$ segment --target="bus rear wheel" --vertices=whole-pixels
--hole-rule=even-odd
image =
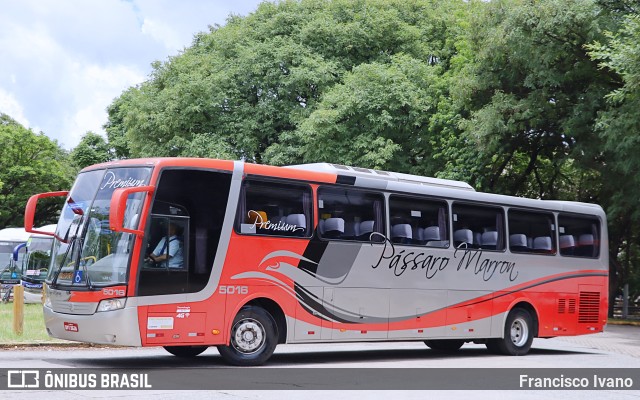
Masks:
[[[209,346],[164,346],[164,349],[170,353],[178,357],[185,358],[191,358],[196,356],[200,354],[206,350]]]
[[[456,351],[460,349],[465,342],[463,340],[451,339],[447,339],[443,340],[427,340],[423,342],[430,348],[434,350],[445,352],[452,352]]]
[[[509,314],[506,321],[503,338],[489,339],[486,345],[489,351],[493,353],[518,356],[527,354],[531,347],[534,335],[534,327],[533,318],[528,310],[521,308],[515,308]]]
[[[219,346],[217,348],[224,360],[233,365],[242,366],[254,366],[264,364],[273,353],[277,344],[278,335],[276,323],[274,319],[267,311],[260,307],[252,306],[248,306],[242,308],[234,319],[230,333],[230,341],[229,345]]]

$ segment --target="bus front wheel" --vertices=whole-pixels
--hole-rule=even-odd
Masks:
[[[185,358],[189,358],[194,357],[200,354],[206,350],[209,346],[164,346],[164,349],[170,353],[178,357]]]
[[[260,307],[252,306],[246,306],[241,309],[234,319],[230,333],[230,345],[218,346],[218,350],[223,358],[230,364],[240,366],[251,366],[260,365],[267,361],[274,351],[277,344],[278,335],[276,322],[273,318],[267,311]]]
[[[486,345],[489,350],[494,353],[519,356],[527,354],[531,347],[534,335],[534,327],[533,318],[528,310],[521,308],[515,308],[509,314],[506,321],[503,338],[490,339]]]

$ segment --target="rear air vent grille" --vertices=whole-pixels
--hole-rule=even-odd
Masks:
[[[565,313],[566,303],[566,299],[559,299],[558,302],[558,313],[561,314]]]
[[[568,306],[568,313],[573,314],[575,314],[576,310],[576,299],[569,299]]]
[[[580,292],[578,323],[594,323],[599,321],[599,315],[600,305],[599,307],[600,293],[598,292]]]

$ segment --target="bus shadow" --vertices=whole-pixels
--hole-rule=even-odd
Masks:
[[[492,354],[483,348],[463,348],[456,352],[444,352],[425,348],[424,350],[408,349],[353,350],[289,353],[275,353],[265,366],[271,367],[320,365],[325,364],[345,364],[369,362],[387,362],[456,360],[454,359],[512,357]],[[210,349],[201,355],[194,358],[181,358],[170,355],[156,355],[129,357],[112,357],[100,359],[74,358],[57,359],[54,363],[70,367],[83,368],[126,368],[130,369],[185,368],[225,368],[229,366],[215,350]],[[589,352],[549,349],[532,348],[526,357],[594,354]]]
[[[274,366],[285,365],[297,365],[327,363],[385,362],[396,362],[420,360],[427,361],[449,360],[475,358],[483,358],[510,357],[512,356],[497,355],[489,353],[488,350],[481,348],[462,349],[455,352],[446,352],[429,349],[419,350],[394,350],[390,349],[380,350],[370,350],[323,352],[289,353],[275,354],[270,360],[269,364]],[[531,357],[549,355],[568,355],[593,354],[584,352],[546,349],[532,349],[526,357]]]

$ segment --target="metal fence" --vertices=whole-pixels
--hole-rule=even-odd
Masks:
[[[635,319],[640,320],[640,304],[636,303],[629,302],[626,312],[627,311],[626,315],[624,315],[624,306],[622,300],[616,300],[614,304],[613,311],[613,318],[630,319]]]

